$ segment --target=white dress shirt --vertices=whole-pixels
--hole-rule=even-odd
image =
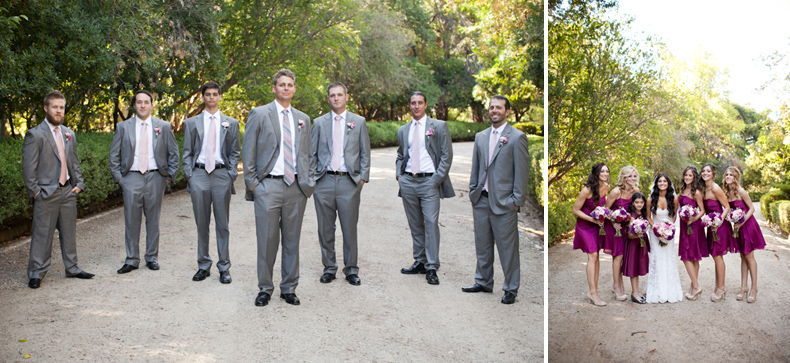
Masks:
[[[218,110],[215,114],[211,114],[207,111],[203,111],[203,126],[204,130],[202,144],[199,156],[196,161],[196,163],[205,164],[208,142],[206,139],[209,134],[209,128],[211,121],[210,117],[214,115],[215,121],[215,143],[216,147],[215,156],[215,164],[224,164],[221,154],[221,144],[220,140],[221,130],[221,112]]]
[[[63,133],[62,124],[59,129],[60,132],[58,134],[64,146],[64,154],[68,152],[66,149],[66,141],[63,137]],[[55,135],[55,126],[54,126],[45,118],[44,122],[46,122],[50,129],[50,134],[52,134],[54,139]],[[70,175],[67,167],[67,184],[70,177]],[[60,171],[58,171],[58,175],[60,175]],[[65,160],[64,160],[60,162],[65,162]],[[59,181],[59,176],[58,179]]]
[[[152,117],[149,116],[147,120],[145,120],[147,127],[147,135],[143,136],[148,138],[148,170],[158,169],[154,156],[154,151],[153,136],[154,128],[152,124]],[[130,170],[133,171],[140,171],[138,157],[139,151],[137,148],[141,136],[142,122],[144,121],[135,115],[135,126],[136,140],[134,160]]]
[[[411,163],[412,165],[412,154],[410,156],[406,166],[405,171],[411,173],[435,173],[435,168],[434,163],[429,154],[425,144],[426,137],[426,131],[427,115],[425,115],[419,120],[412,119],[412,124],[409,130],[408,141],[409,139],[409,152],[411,152],[411,145],[415,142],[414,137],[414,126],[419,128],[418,134],[420,139],[415,141],[419,143],[420,153],[420,170],[412,170]],[[429,136],[434,139],[437,136]]]
[[[274,166],[270,174],[273,175],[284,175],[284,151],[285,147],[283,135],[284,131],[282,126],[283,120],[283,115],[282,111],[286,108],[282,107],[275,99],[274,104],[275,102],[278,118],[278,124],[280,128],[280,151]],[[289,113],[289,118],[291,129],[291,134],[293,150],[293,161],[294,175],[297,175],[297,158],[296,139],[301,131],[297,129],[298,122],[294,119],[293,108],[289,105],[288,109]]]
[[[336,125],[335,117],[339,115],[334,113],[334,111],[330,111],[331,120],[332,128],[332,132],[331,136],[334,140],[334,127],[338,126],[342,128],[341,137],[341,145],[344,145],[344,140],[347,130],[345,129],[349,126],[346,125],[347,111],[348,110],[344,110],[339,116],[343,119],[340,121],[340,125]],[[332,171],[348,172],[344,157],[344,147],[341,146],[340,150],[340,158],[341,162],[340,165],[339,170],[334,170]],[[331,170],[331,156],[329,162],[327,166],[327,170]]]

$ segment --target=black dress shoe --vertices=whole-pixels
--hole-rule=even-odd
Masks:
[[[220,271],[220,282],[224,284],[230,284],[232,281],[229,271]]]
[[[415,261],[413,265],[410,267],[401,269],[401,273],[406,274],[411,274],[426,273],[427,269],[426,271],[424,264],[423,264],[419,262]]]
[[[468,293],[473,293],[482,292],[491,293],[492,289],[483,286],[479,284],[475,283],[474,285],[467,287],[462,287],[462,291]]]
[[[128,264],[124,264],[117,272],[119,274],[124,274],[132,271],[137,269],[139,268]]]
[[[209,275],[210,277],[210,271],[202,269],[199,269],[195,274],[192,279],[194,281],[201,281],[205,280]]]
[[[300,305],[300,302],[297,296],[293,293],[290,293],[286,294],[281,294],[280,297],[285,300],[286,303],[293,305]]]
[[[357,286],[361,285],[361,281],[357,274],[352,274],[347,276],[346,275],[346,280],[352,285]]]
[[[636,299],[634,295],[631,295],[631,300],[636,303],[641,304],[646,304],[646,300],[645,296],[643,296],[639,299]]]
[[[516,296],[514,293],[510,292],[506,292],[503,297],[501,301],[504,304],[513,304],[515,301]]]
[[[150,261],[152,262],[146,262],[146,266],[151,270],[159,270],[160,268],[159,264],[155,261]]]
[[[66,276],[69,278],[92,279],[95,275],[93,274],[87,273],[83,271],[78,274],[74,275]]]
[[[426,277],[427,282],[432,285],[438,285],[439,281],[436,270],[432,269],[431,270],[427,270]]]
[[[320,277],[320,280],[318,280],[322,283],[329,283],[336,278],[335,274],[325,273]]]
[[[41,279],[35,278],[33,278],[29,280],[28,286],[31,288],[35,289],[40,287],[40,285]]]
[[[256,298],[255,301],[255,305],[258,306],[266,306],[268,303],[270,299],[270,295],[268,293],[264,292],[260,292]]]

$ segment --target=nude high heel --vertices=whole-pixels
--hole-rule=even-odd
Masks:
[[[751,295],[751,289],[749,295],[746,299],[747,303],[752,303],[756,302],[756,297],[757,291],[758,290],[754,289],[754,296]]]
[[[602,300],[596,301],[594,297],[589,293],[588,292],[587,297],[589,300],[593,305],[601,307],[606,306],[606,303]]]

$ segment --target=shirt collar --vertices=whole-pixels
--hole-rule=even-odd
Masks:
[[[276,107],[278,114],[282,114],[282,111],[286,109],[276,100],[275,99],[274,103]],[[292,108],[289,104],[289,107],[287,108],[292,119],[293,112]]]
[[[215,120],[219,120],[221,116],[221,113],[218,109],[217,112],[214,114],[209,113],[208,111],[204,111],[204,119],[209,120],[210,120],[210,117],[213,116],[217,119]]]
[[[427,114],[423,116],[421,119],[417,120],[416,120],[413,118],[412,117],[412,122],[418,122],[422,124],[423,125],[425,125],[427,121]]]
[[[152,125],[151,119],[153,118],[149,115],[149,117],[148,118],[144,120],[139,117],[140,116],[135,115],[136,120],[137,118],[137,123],[138,125],[142,124],[143,121],[145,121],[148,125]]]
[[[51,132],[52,132],[56,131],[54,130],[56,126],[52,125],[45,117],[45,121],[49,127]],[[60,126],[62,126],[61,124]]]
[[[341,116],[342,120],[345,121],[346,119],[347,114],[347,110],[344,110],[339,116]],[[337,116],[339,115],[333,112],[335,111],[330,111],[331,115],[332,122],[333,121],[334,121],[336,116]]]
[[[504,129],[507,124],[505,121],[500,127],[496,128],[493,127],[493,125],[492,125],[492,129],[497,131],[497,134],[500,135],[503,133]]]

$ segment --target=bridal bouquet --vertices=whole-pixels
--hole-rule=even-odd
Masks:
[[[738,208],[733,208],[728,214],[726,218],[733,226],[733,234],[732,236],[736,238],[738,237],[738,229],[734,227],[735,224],[743,223],[745,220],[745,214],[742,209]]]
[[[600,221],[604,221],[611,212],[608,208],[602,206],[598,206],[591,212],[590,216],[595,220]],[[605,231],[603,225],[601,225],[599,231],[599,235],[605,235]]]
[[[621,237],[621,232],[620,232],[622,228],[621,223],[626,222],[630,219],[630,214],[622,207],[618,209],[611,211],[607,218],[612,221],[613,225],[616,230],[616,234],[615,237]]]
[[[647,231],[649,227],[649,223],[647,220],[640,218],[634,218],[630,224],[630,233],[637,235],[640,235],[639,240],[640,238],[640,247],[645,247],[643,236],[642,234]]]
[[[674,224],[664,221],[658,222],[653,226],[653,231],[655,235],[659,238],[659,245],[662,247],[666,246],[674,237],[675,233],[675,228]]]
[[[681,219],[687,223],[687,235],[692,235],[693,233],[691,226],[689,222],[691,218],[692,218],[697,214],[699,210],[691,205],[685,205],[679,209],[678,215],[682,218]]]
[[[711,228],[715,228],[720,226],[723,222],[722,218],[720,213],[716,212],[712,212],[701,217],[701,220],[706,227]],[[718,241],[719,239],[717,234],[713,233],[712,241]]]

